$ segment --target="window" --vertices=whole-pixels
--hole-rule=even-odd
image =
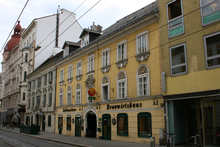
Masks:
[[[44,108],[46,105],[46,94],[44,94],[43,105]]]
[[[76,104],[80,104],[81,102],[81,86],[79,82],[76,86]]]
[[[27,72],[25,70],[24,75],[24,81],[26,81]]]
[[[88,72],[93,71],[94,71],[94,55],[90,56],[88,58],[88,70],[87,68]]]
[[[110,95],[109,97],[110,92],[109,88],[110,88],[109,84],[110,80],[109,82],[109,77],[108,76],[104,76],[102,80],[102,101],[106,101],[109,100]]]
[[[87,35],[82,38],[82,43],[81,47],[83,47],[89,44],[89,35]]]
[[[23,93],[23,101],[25,101],[25,93]]]
[[[207,25],[220,20],[220,1],[218,0],[200,0],[201,12],[202,19],[202,23],[203,25]]]
[[[177,36],[184,33],[184,25],[183,27],[184,23],[183,14],[182,4],[182,0],[173,0],[173,1],[167,4],[167,12],[168,24],[169,38]]]
[[[45,74],[44,77],[44,85],[47,85],[47,74]]]
[[[63,104],[63,90],[64,89],[60,88],[59,95],[59,106],[62,106]]]
[[[127,58],[127,41],[125,41],[127,40],[123,41],[117,44],[117,61],[119,61]]]
[[[124,71],[120,71],[122,72],[119,72],[117,79],[117,86],[118,84],[117,89],[117,96],[119,99],[124,98],[128,97],[127,96],[127,77],[125,72]]]
[[[28,53],[25,53],[25,62],[28,62]]]
[[[72,64],[68,66],[68,79],[73,78],[73,65]]]
[[[137,35],[136,36],[136,53],[139,54],[144,53],[148,51],[149,51],[148,35],[148,31],[146,31],[141,33]]]
[[[31,89],[31,82],[28,82],[28,91],[32,90]]]
[[[63,82],[64,80],[64,69],[61,69],[60,72],[60,82]]]
[[[48,82],[51,83],[52,83],[53,77],[53,72],[51,70],[49,73],[49,78]]]
[[[117,117],[117,135],[118,135],[128,136],[128,117],[126,113],[120,113],[122,114],[118,114]]]
[[[171,76],[173,76],[185,74],[187,73],[187,66],[186,49],[186,44],[184,43],[179,45],[178,45],[170,48],[170,60],[171,72]]]
[[[48,116],[48,126],[51,126],[51,116]]]
[[[137,89],[138,87],[137,92],[139,93],[136,95],[140,96],[143,96],[150,95],[150,89],[149,80],[149,76],[148,67],[146,65],[142,65],[138,68],[137,75]]]
[[[32,97],[32,106],[36,105],[35,104],[35,99],[36,98]]]
[[[37,102],[36,106],[39,107],[40,105],[40,98],[42,97],[38,96],[37,97]]]
[[[77,75],[82,75],[82,60],[77,62],[77,66],[76,75],[79,76]]]
[[[67,105],[73,104],[72,103],[72,90],[71,86],[68,86],[67,99]]]
[[[138,136],[141,137],[151,137],[152,135],[151,119],[151,114],[149,113],[139,113],[138,116]]]
[[[212,34],[204,37],[205,54],[206,58],[206,68],[209,69],[213,68],[220,67],[220,32],[219,32]]]
[[[108,48],[102,51],[102,67],[104,67],[110,65],[110,48]]]
[[[49,101],[48,106],[51,106],[52,104],[52,93],[49,93]]]
[[[39,77],[37,81],[38,81],[37,86],[39,89],[41,86],[41,77]]]
[[[67,115],[67,130],[71,130],[71,115]]]
[[[28,102],[28,109],[30,109],[30,101],[31,99],[29,97]]]
[[[69,46],[66,46],[63,51],[63,57],[65,57],[69,55]]]
[[[33,80],[33,89],[35,89],[35,80]]]

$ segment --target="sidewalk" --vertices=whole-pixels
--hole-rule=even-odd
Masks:
[[[84,147],[150,147],[149,143],[147,142],[145,142],[149,144],[133,143],[116,141],[110,141],[93,138],[79,137],[62,135],[49,133],[41,132],[40,131],[38,135],[31,135],[23,133],[20,133],[20,129],[18,128],[14,128],[14,130],[1,127],[0,129],[3,130],[8,131],[19,134],[40,139],[56,142],[63,143],[71,145],[79,146]],[[164,146],[160,146],[156,145],[156,147],[166,147]]]

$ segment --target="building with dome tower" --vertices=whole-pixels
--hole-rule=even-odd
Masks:
[[[1,62],[2,66],[2,90],[0,98],[1,103],[2,101],[2,106],[1,111],[2,117],[1,121],[4,122],[13,122],[14,120],[16,127],[22,120],[24,115],[25,109],[19,107],[19,103],[22,101],[21,98],[19,85],[22,78],[20,72],[21,74],[21,64],[22,56],[21,49],[19,44],[20,42],[21,34],[23,30],[20,24],[19,20],[18,23],[14,29],[14,32],[10,39],[7,43],[4,49],[3,56],[3,61]]]

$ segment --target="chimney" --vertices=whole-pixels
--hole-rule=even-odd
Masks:
[[[59,31],[59,21],[60,9],[60,5],[58,5],[57,15],[56,24],[56,30],[55,43],[55,47],[58,47],[58,43]]]

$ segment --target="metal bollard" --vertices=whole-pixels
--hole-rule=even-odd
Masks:
[[[150,140],[150,145],[151,147],[155,147],[155,137],[151,137]],[[153,142],[152,140],[153,138]]]

